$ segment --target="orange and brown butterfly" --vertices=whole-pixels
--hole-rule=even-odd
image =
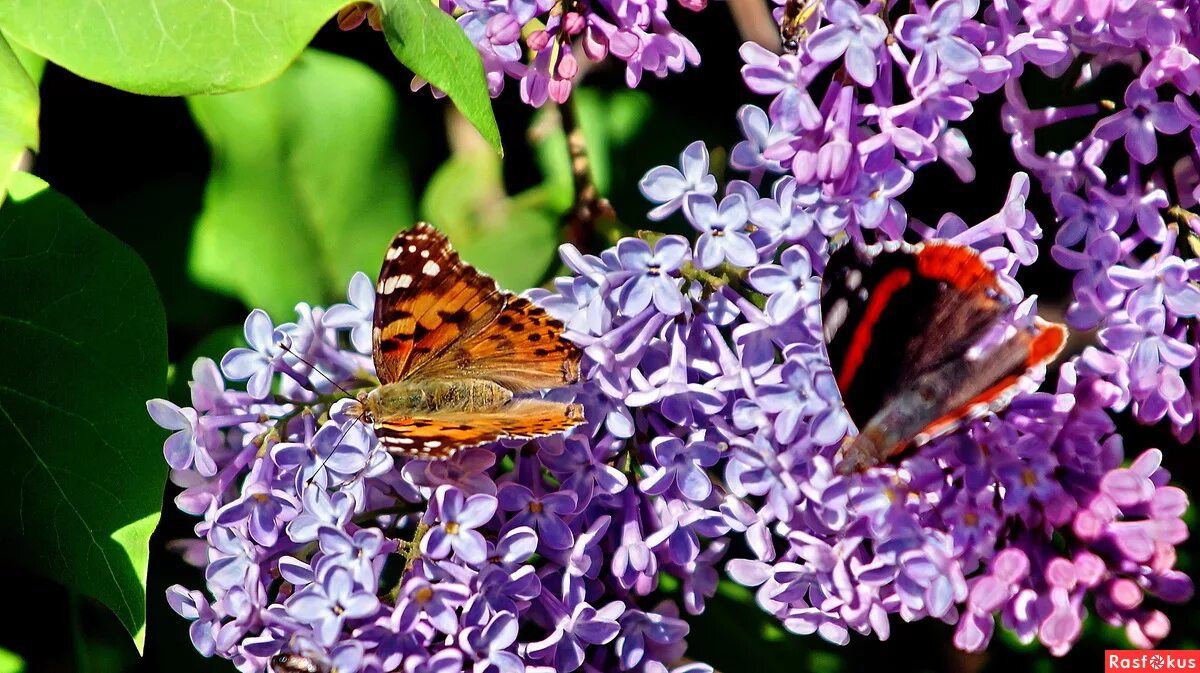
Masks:
[[[371,422],[382,446],[394,455],[427,459],[446,459],[463,449],[508,438],[531,438],[564,432],[584,421],[581,405],[513,395],[570,385],[579,381],[580,350],[563,337],[564,326],[538,306],[499,288],[495,281],[461,260],[443,233],[426,223],[420,223],[396,236],[386,253],[377,285],[373,330],[373,358],[381,386],[358,395],[359,410]]]

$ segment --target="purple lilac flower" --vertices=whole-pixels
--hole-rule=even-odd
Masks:
[[[203,476],[213,476],[216,472],[216,465],[201,444],[197,436],[203,432],[199,425],[199,419],[194,409],[179,407],[169,401],[161,399],[153,399],[146,402],[147,410],[156,424],[165,429],[174,431],[164,443],[164,456],[169,466],[174,469],[185,470],[195,465],[195,470]]]
[[[661,204],[647,215],[652,220],[664,219],[682,206],[686,198],[693,194],[710,196],[718,190],[715,178],[709,174],[709,157],[708,150],[702,142],[697,141],[689,145],[680,155],[680,168],[665,166],[656,167],[647,173],[638,184],[643,194],[648,200]]]
[[[575,512],[577,504],[576,496],[569,492],[557,492],[538,497],[527,487],[521,484],[511,483],[501,486],[499,493],[499,504],[503,510],[516,513],[504,526],[505,531],[524,526],[534,530],[540,543],[551,549],[567,549],[573,546],[574,536],[568,525],[564,522],[563,516]]]
[[[250,348],[237,348],[228,352],[221,362],[221,367],[227,377],[233,380],[248,380],[247,392],[256,399],[264,399],[269,393],[276,365],[282,364],[285,352],[282,346],[288,343],[286,326],[276,329],[264,311],[256,310],[248,316],[244,326],[244,335]]]
[[[644,311],[651,302],[660,313],[672,316],[677,315],[684,310],[684,299],[679,290],[679,282],[671,276],[671,272],[677,271],[688,256],[689,246],[683,238],[678,236],[666,236],[656,242],[653,249],[644,241],[637,239],[624,239],[617,247],[617,255],[623,267],[631,273],[631,277],[619,288],[618,299],[623,314],[636,315]]]
[[[877,76],[877,64],[876,51],[882,46],[888,31],[882,20],[877,16],[867,12],[850,0],[833,0],[825,4],[825,14],[829,21],[827,25],[819,29],[807,40],[806,50],[817,62],[828,63],[844,55],[846,68],[850,75],[860,84],[868,87],[874,84]]]
[[[323,322],[326,327],[350,329],[351,342],[357,351],[364,353],[370,353],[372,340],[370,327],[374,309],[374,296],[373,283],[366,275],[360,272],[351,277],[348,293],[349,304],[335,304],[325,312]]]
[[[282,489],[270,489],[267,484],[260,482],[248,482],[244,488],[242,497],[228,504],[217,512],[215,520],[217,525],[226,526],[237,524],[245,524],[250,537],[257,543],[267,547],[272,546],[278,538],[281,527],[296,517],[299,512],[299,503],[295,497]]]
[[[436,499],[439,523],[430,530],[421,541],[422,552],[432,558],[444,558],[452,552],[467,563],[476,564],[482,562],[486,556],[485,540],[481,534],[474,530],[488,521],[498,508],[495,497],[484,494],[476,494],[466,498],[458,488],[443,486],[437,490]]]
[[[361,587],[356,587],[351,572],[341,567],[332,567],[322,581],[311,584],[307,588],[288,599],[287,608],[290,615],[298,621],[310,626],[318,640],[327,645],[331,645],[337,641],[345,621],[367,617],[378,609],[378,598]]]
[[[1094,130],[1095,136],[1110,143],[1123,137],[1126,150],[1133,159],[1142,164],[1151,164],[1157,156],[1157,133],[1176,134],[1188,128],[1187,122],[1173,102],[1159,102],[1155,93],[1135,81],[1128,86],[1125,95],[1125,103],[1127,108],[1102,120]]]
[[[195,647],[259,672],[280,651],[310,652],[349,671],[568,670],[667,670],[686,650],[684,613],[702,612],[730,547],[751,550],[723,566],[731,580],[756,588],[756,603],[790,631],[845,644],[858,634],[888,638],[892,618],[953,621],[959,649],[983,650],[1000,627],[1061,655],[1079,639],[1087,606],[1140,647],[1151,647],[1171,630],[1160,604],[1190,600],[1193,582],[1174,567],[1188,497],[1170,484],[1159,450],[1127,457],[1111,414],[1127,410],[1142,424],[1166,423],[1184,441],[1200,431],[1200,377],[1197,366],[1200,264],[1184,247],[1198,217],[1172,210],[1171,195],[1196,191],[1199,155],[1185,154],[1172,176],[1158,166],[1169,135],[1200,138],[1200,44],[1194,7],[1169,3],[1019,2],[981,7],[967,0],[884,7],[896,30],[891,41],[878,6],[838,0],[822,4],[796,54],[776,55],[754,44],[741,48],[748,94],[732,167],[749,174],[719,186],[702,141],[685,148],[678,167],[654,167],[640,182],[655,221],[680,211],[697,232],[693,241],[656,235],[628,239],[594,256],[564,245],[561,257],[572,275],[530,295],[565,323],[584,352],[582,384],[572,392],[589,421],[568,435],[474,449],[445,464],[391,458],[299,358],[358,392],[373,297],[364,277],[353,280],[348,303],[324,311],[301,303],[296,322],[276,327],[258,310],[246,319],[247,344],[221,360],[232,389],[209,360],[194,366],[191,408],[151,400],[147,411],[172,434],[164,447],[181,509],[197,517],[196,537],[184,544],[204,566],[204,591],[172,587],[167,600],[191,624]],[[1098,329],[1095,344],[1062,363],[1045,392],[1021,391],[1004,413],[978,420],[897,462],[851,477],[831,467],[850,426],[821,344],[818,290],[830,238],[859,242],[940,237],[979,249],[1013,297],[1024,297],[1017,277],[1025,266],[1054,263],[1074,273],[1067,319],[1077,327]],[[565,98],[579,65],[560,40],[578,38],[585,57],[625,59],[629,84],[695,63],[695,49],[662,18],[662,6],[634,3],[601,16],[587,9],[548,17],[551,7],[534,1],[498,4],[445,4],[480,48],[494,94],[512,76],[532,104]],[[904,197],[923,166],[941,160],[965,180],[973,176],[969,138],[958,128],[981,95],[1004,96],[1003,125],[1022,166],[997,214],[973,225],[948,212],[933,227],[908,218]],[[1083,85],[1114,64],[1127,82],[1124,110],[1100,101],[1032,109],[1020,90],[1027,67],[1058,77],[1076,65]],[[1095,125],[1072,146],[1044,152],[1035,134],[1060,122],[1085,119]],[[678,603],[647,604],[664,574],[680,580]],[[398,584],[381,587],[380,571],[388,554],[404,564]],[[1031,189],[1047,193],[1055,217],[1034,217]],[[1013,309],[1017,319],[1034,310],[1027,299]],[[339,346],[339,331],[348,332],[354,351]]]
[[[692,223],[702,233],[696,243],[695,257],[697,265],[704,269],[711,269],[726,260],[738,266],[749,266],[757,261],[756,247],[745,230],[749,217],[749,210],[743,197],[737,193],[724,198],[719,204],[711,196],[701,195],[689,196],[685,202],[685,212]]]

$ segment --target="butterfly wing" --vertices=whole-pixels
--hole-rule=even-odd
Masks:
[[[1019,331],[983,357],[969,362],[970,371],[962,385],[956,388],[946,405],[946,412],[924,428],[914,441],[919,445],[944,434],[965,422],[1004,408],[1022,388],[1030,369],[1050,363],[1059,355],[1066,343],[1067,333],[1065,326],[1038,318],[1033,325]]]
[[[376,435],[383,446],[394,455],[426,459],[445,459],[464,449],[504,439],[526,439],[555,434],[569,429],[584,421],[581,405],[542,400],[526,399],[515,401],[498,411],[481,413],[469,412],[432,413],[420,416],[378,419],[375,424]]]
[[[831,363],[847,410],[861,432],[844,446],[837,470],[843,474],[877,465],[907,449],[953,430],[966,420],[1003,408],[1012,398],[1030,369],[1055,359],[1066,341],[1065,327],[1040,320],[1017,333],[980,358],[968,359],[967,353],[1011,305],[993,270],[974,250],[946,242],[931,242],[918,246],[898,246],[862,250],[850,245],[832,254],[823,285],[824,332]]]
[[[844,446],[836,468],[838,472],[846,474],[878,465],[901,453],[910,446],[918,446],[960,427],[962,423],[1004,408],[1027,383],[1029,370],[1052,361],[1064,346],[1067,334],[1066,327],[1038,319],[1032,326],[1020,330],[982,358],[975,360],[961,359],[951,360],[900,385],[896,393],[860,428],[861,432]]]
[[[564,325],[527,299],[506,294],[507,302],[495,319],[476,332],[456,342],[439,357],[427,361],[414,375],[430,378],[467,377],[492,381],[516,393],[564,386],[578,382],[581,353],[575,345],[563,338]]]
[[[1007,308],[1010,302],[999,286],[994,272],[973,250],[952,244],[930,243],[920,246],[905,246],[867,251],[848,244],[832,254],[823,281],[822,302],[826,347],[847,410],[860,428],[906,384],[950,361],[959,360]]]
[[[492,322],[505,306],[506,297],[493,280],[462,261],[443,234],[427,223],[418,223],[412,229],[398,233],[386,253],[377,284],[373,336],[373,351],[377,375],[384,384],[402,380],[444,352],[457,341],[473,334]]]

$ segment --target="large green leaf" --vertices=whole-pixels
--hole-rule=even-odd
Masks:
[[[406,168],[396,145],[397,109],[393,91],[385,79],[354,60],[310,50],[279,79],[259,89],[220,96],[190,98],[190,107],[211,148],[214,161],[202,213],[196,227],[190,261],[193,276],[202,283],[283,317],[299,301],[324,301],[343,297],[352,272],[360,270],[374,276],[393,233],[412,224],[412,205]]]
[[[140,649],[145,620],[145,580],[149,537],[158,518],[166,469],[162,456],[162,433],[145,414],[145,400],[164,395],[166,363],[165,319],[162,306],[147,268],[133,251],[91,222],[76,206],[27,174],[14,175],[10,202],[0,212],[0,412],[0,445],[5,447],[8,473],[16,476],[0,496],[0,537],[8,557],[106,604],[134,636]]]
[[[420,77],[447,94],[462,113],[496,151],[502,153],[501,139],[492,108],[481,59],[478,52],[454,19],[439,9],[437,3],[426,0],[381,0],[384,33],[391,48],[398,60]]]
[[[160,95],[186,95],[237,90],[256,86],[279,75],[346,0],[8,0],[0,3],[0,26],[18,43],[85,78],[137,93]]]
[[[12,175],[17,169],[27,149],[37,149],[39,136],[38,129],[39,99],[38,88],[18,57],[2,34],[0,34],[0,204],[2,204]]]

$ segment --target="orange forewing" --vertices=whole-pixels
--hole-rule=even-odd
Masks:
[[[465,376],[493,381],[516,393],[568,385],[578,381],[581,353],[574,345],[563,338],[564,325],[528,300],[505,293],[508,302],[496,318],[480,330],[448,350],[445,356],[429,361],[413,374],[430,378]]]
[[[505,297],[494,281],[463,262],[442,233],[425,223],[419,223],[413,229],[399,233],[386,253],[376,290],[373,342],[373,350],[377,374],[383,383],[395,382],[405,378],[439,355],[455,342],[483,328],[499,314],[505,303]]]

